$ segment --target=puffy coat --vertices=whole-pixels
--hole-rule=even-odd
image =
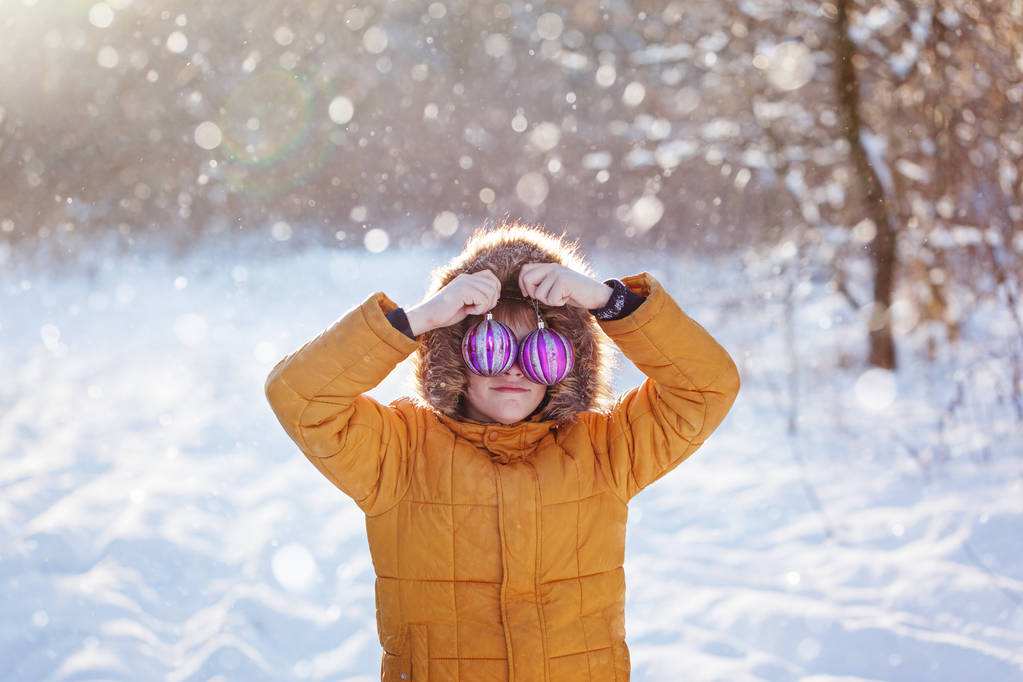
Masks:
[[[675,468],[701,446],[729,412],[741,385],[736,365],[723,346],[685,312],[652,274],[642,272],[620,279],[647,299],[627,317],[603,322],[577,308],[541,308],[549,326],[569,332],[576,350],[575,384],[566,380],[550,388],[543,409],[517,424],[485,423],[460,417],[458,394],[466,379],[456,345],[465,329],[480,316],[411,339],[384,317],[398,305],[378,290],[272,368],[265,393],[280,423],[311,463],[363,510],[374,569],[377,626],[381,647],[381,680],[445,682],[628,682],[631,670],[624,615],[626,577],[623,570],[628,503],[636,494]],[[451,267],[435,272],[434,290],[462,272],[488,267],[517,290],[516,270],[525,261],[553,261],[588,270],[564,245],[520,233],[475,243]],[[382,404],[366,394],[406,358],[416,352],[417,394]],[[608,351],[612,343],[647,376],[644,382],[606,403]]]

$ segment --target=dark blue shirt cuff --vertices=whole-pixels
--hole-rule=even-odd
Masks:
[[[603,307],[589,310],[598,320],[614,320],[623,318],[630,314],[645,301],[647,297],[634,293],[621,279],[611,278],[602,282],[611,287],[613,291],[608,301]]]
[[[386,317],[391,324],[397,329],[401,331],[414,340],[416,339],[405,312],[402,307],[398,307],[387,313]]]

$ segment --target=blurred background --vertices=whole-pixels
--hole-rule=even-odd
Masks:
[[[1023,637],[1023,0],[634,1],[153,3],[143,0],[0,0],[0,477],[0,679],[373,680],[379,675],[371,566],[358,509],[303,459],[269,412],[261,387],[271,365],[378,289],[408,309],[424,295],[430,271],[457,253],[472,229],[508,218],[537,223],[579,239],[598,279],[650,271],[731,351],[745,383],[732,414],[700,453],[630,506],[628,632],[635,680],[1022,680]],[[412,390],[405,363],[372,393],[385,401]],[[615,381],[620,392],[644,379],[627,361]]]

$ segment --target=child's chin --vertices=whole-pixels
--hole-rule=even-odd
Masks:
[[[526,406],[523,406],[519,409],[503,409],[495,410],[494,416],[493,418],[506,424],[512,424],[523,420],[531,413],[531,409],[526,410]]]

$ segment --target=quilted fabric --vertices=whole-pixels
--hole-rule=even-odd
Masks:
[[[448,682],[628,682],[631,670],[624,615],[626,578],[623,570],[628,502],[693,454],[720,424],[736,399],[740,384],[738,369],[727,351],[679,305],[649,272],[620,278],[647,299],[626,318],[598,322],[600,329],[647,378],[604,409],[585,411],[567,425],[541,413],[512,425],[459,419],[406,396],[384,405],[365,394],[419,347],[422,339],[410,339],[384,317],[398,305],[379,290],[277,364],[266,379],[266,396],[282,426],[313,465],[363,510],[375,574],[377,628],[381,647],[381,680]]]

